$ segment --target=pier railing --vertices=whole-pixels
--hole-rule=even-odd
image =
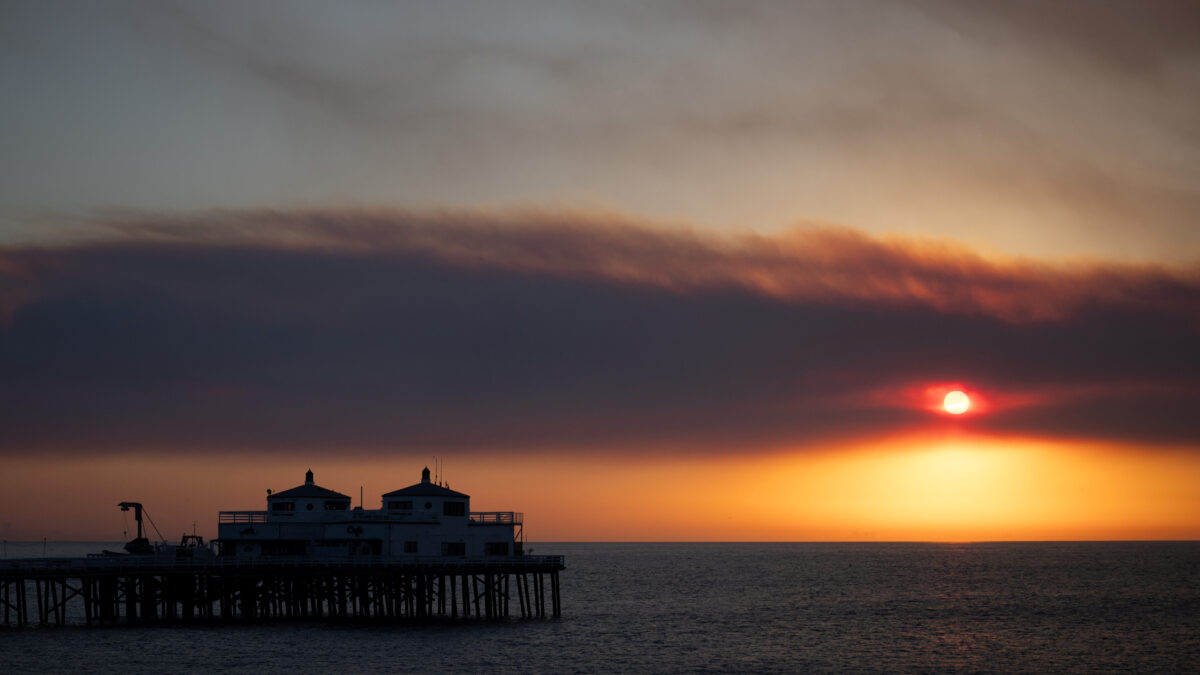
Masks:
[[[470,518],[471,522],[479,524],[523,524],[523,512],[501,511],[483,511],[481,512],[470,512]]]
[[[128,555],[105,556],[96,555],[85,558],[32,558],[0,560],[0,578],[6,573],[35,571],[48,572],[127,570],[222,570],[293,567],[300,568],[402,568],[410,567],[451,568],[503,567],[508,568],[565,568],[565,556],[550,555],[447,557],[443,556],[366,556],[341,558],[302,556],[287,556],[184,558]]]
[[[266,511],[219,511],[219,523],[248,524],[266,522]]]
[[[305,514],[305,520],[364,521],[400,521],[415,520],[424,521],[430,519],[430,514],[406,512],[385,513],[354,511],[323,511],[324,518],[316,517],[312,514]],[[523,513],[510,511],[474,511],[469,514],[470,522],[477,524],[510,524],[519,525],[523,524]],[[218,520],[219,524],[255,524],[267,522],[267,511],[259,510],[257,511],[220,511]],[[293,515],[287,512],[274,514],[282,520]],[[440,514],[432,514],[433,520],[440,520]]]

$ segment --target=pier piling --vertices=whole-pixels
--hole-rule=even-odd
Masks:
[[[561,556],[529,556],[499,560],[458,560],[432,559],[417,561],[287,559],[269,560],[216,559],[175,563],[140,561],[133,557],[7,560],[0,564],[0,603],[3,626],[50,625],[177,622],[260,619],[503,619],[511,616],[513,590],[520,619],[562,616],[558,572],[565,567]],[[27,601],[31,591],[36,602]]]

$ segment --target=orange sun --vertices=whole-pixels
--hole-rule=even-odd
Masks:
[[[966,412],[970,406],[970,399],[964,392],[957,390],[947,393],[944,399],[943,405],[946,411],[955,415],[960,415]]]

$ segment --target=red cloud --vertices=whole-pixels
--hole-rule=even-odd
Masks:
[[[421,253],[460,267],[488,267],[568,278],[600,279],[685,291],[735,286],[785,301],[831,303],[858,302],[928,308],[937,312],[995,317],[1009,322],[1057,321],[1093,306],[1128,307],[1200,316],[1200,267],[1176,268],[1150,264],[1058,263],[984,255],[951,241],[896,236],[876,238],[850,228],[825,226],[796,229],[777,235],[725,235],[682,227],[661,227],[617,216],[533,211],[498,214],[456,211],[416,212],[367,210],[283,212],[264,210],[203,213],[191,216],[135,219],[103,224],[129,240],[167,244],[231,244],[367,252]]]

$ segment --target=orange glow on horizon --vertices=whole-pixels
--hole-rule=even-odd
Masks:
[[[1197,539],[1200,529],[1200,455],[1183,451],[949,434],[944,436],[916,435],[821,451],[774,452],[734,457],[599,457],[567,452],[557,455],[450,457],[447,476],[454,488],[471,494],[473,510],[524,510],[530,543],[550,541],[946,541],[1092,539]],[[429,457],[341,458],[306,456],[292,459],[212,457],[100,459],[12,459],[0,480],[4,514],[0,534],[6,540],[122,540],[123,522],[115,503],[129,498],[142,501],[166,538],[174,540],[195,521],[200,534],[212,538],[218,510],[264,509],[266,488],[283,489],[302,483],[304,469],[313,468],[318,483],[357,498],[362,485],[367,508],[378,508],[380,494],[416,482]]]

